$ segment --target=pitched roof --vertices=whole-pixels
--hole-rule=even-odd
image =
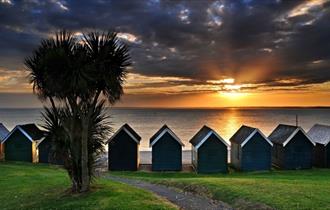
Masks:
[[[284,146],[286,146],[289,141],[295,136],[298,131],[300,131],[309,139],[312,144],[315,144],[309,137],[301,127],[297,126],[281,124],[279,124],[269,136],[268,138],[274,143],[281,144]]]
[[[298,128],[297,126],[289,125],[279,124],[272,132],[269,136],[269,139],[273,142],[278,144],[282,144],[287,141],[287,140]]]
[[[124,130],[132,139],[138,143],[140,142],[141,138],[135,131],[133,128],[131,128],[127,123],[125,124],[114,133],[114,135],[112,135],[112,136],[108,141],[108,142],[112,140],[120,131]]]
[[[207,134],[213,130],[207,126],[204,125],[192,138],[189,142],[194,146],[198,145]]]
[[[230,139],[230,141],[241,145],[242,148],[256,133],[259,133],[272,147],[273,145],[273,143],[257,128],[255,128],[243,125]]]
[[[197,149],[213,134],[222,142],[228,147],[229,146],[227,142],[222,138],[212,129],[207,126],[204,125],[192,138],[189,142]]]
[[[36,124],[31,123],[29,124],[17,125],[6,137],[3,142],[4,142],[17,130],[18,130],[24,134],[30,141],[37,141],[42,140],[45,136],[45,132],[39,128]]]
[[[230,138],[230,142],[234,142],[238,144],[242,144],[256,129],[256,128],[251,127],[243,125],[244,126],[241,126],[237,132]]]
[[[2,142],[9,133],[9,131],[1,122],[0,124],[0,142]]]
[[[181,146],[185,146],[184,145],[181,141],[169,127],[166,124],[162,126],[150,139],[150,146],[153,146],[165,133],[169,133]]]
[[[36,124],[33,123],[29,124],[24,124],[19,126],[34,140],[38,140],[42,139],[45,135],[45,132],[39,128]]]
[[[126,124],[123,125],[125,129],[127,129],[139,142],[141,139],[141,138],[135,131],[135,130],[126,123]]]
[[[315,124],[308,132],[307,134],[311,139],[313,142],[321,144],[326,145],[330,142],[330,126],[328,125]]]

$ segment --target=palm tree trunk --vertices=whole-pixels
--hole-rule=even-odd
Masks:
[[[89,121],[93,111],[94,110],[101,92],[99,89],[96,93],[92,102],[87,109],[87,114],[82,116],[82,153],[81,158],[82,179],[82,183],[81,192],[85,192],[89,190],[90,182],[91,179],[89,171],[93,169],[89,169],[88,159],[89,159],[88,149],[88,145],[89,125]]]
[[[81,145],[82,149],[81,154],[81,179],[82,181],[81,192],[85,192],[89,190],[90,181],[90,177],[88,165],[88,129],[89,119],[84,117],[82,120],[82,132]]]
[[[78,115],[80,115],[81,111],[79,106],[78,105],[76,100],[72,98],[67,98],[67,101],[72,113],[71,114],[71,121],[69,126],[70,126],[69,130],[67,132],[69,133],[70,137],[70,144],[75,146],[71,146],[70,151],[71,149],[72,167],[72,191],[77,193],[79,192],[88,191],[89,187],[89,183],[87,186],[83,187],[83,184],[87,182],[86,181],[84,182],[83,176],[84,172],[83,159],[83,150],[84,152],[83,145],[83,136],[79,128],[79,125],[77,128],[76,122],[77,124]],[[84,124],[82,120],[82,122],[82,127]]]

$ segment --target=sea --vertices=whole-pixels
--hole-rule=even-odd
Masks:
[[[168,125],[182,141],[185,145],[183,148],[183,161],[189,162],[191,146],[189,141],[194,135],[203,125],[207,125],[213,129],[228,142],[230,138],[242,125],[246,125],[259,128],[267,137],[278,124],[287,124],[296,125],[296,123],[303,128],[307,132],[313,125],[317,123],[330,125],[330,108],[218,108],[212,109],[170,108],[112,108],[105,111],[110,115],[110,121],[114,132],[127,122],[142,138],[140,145],[141,162],[150,163],[150,154],[149,139],[164,124]],[[41,124],[43,123],[41,115],[42,109],[0,109],[0,122],[4,124],[8,129],[13,129],[17,124],[32,123],[30,122]]]

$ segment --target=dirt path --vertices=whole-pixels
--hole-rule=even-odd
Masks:
[[[171,188],[161,185],[154,184],[147,182],[139,180],[120,177],[114,176],[107,176],[109,179],[127,184],[140,188],[150,191],[168,200],[176,205],[181,209],[190,210],[230,210],[232,209],[228,204],[218,201],[213,200],[203,197],[187,192],[180,192]]]

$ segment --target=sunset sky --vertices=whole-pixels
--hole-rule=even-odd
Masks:
[[[330,0],[219,0],[215,1],[201,0],[98,0],[91,1],[46,0],[0,0],[0,107],[41,107],[40,101],[32,94],[32,89],[27,80],[27,73],[24,69],[23,61],[38,45],[42,39],[49,37],[56,31],[63,28],[71,30],[78,36],[83,32],[94,30],[116,30],[121,40],[130,46],[133,65],[129,70],[123,98],[115,105],[123,107],[216,107],[239,106],[330,106]]]

